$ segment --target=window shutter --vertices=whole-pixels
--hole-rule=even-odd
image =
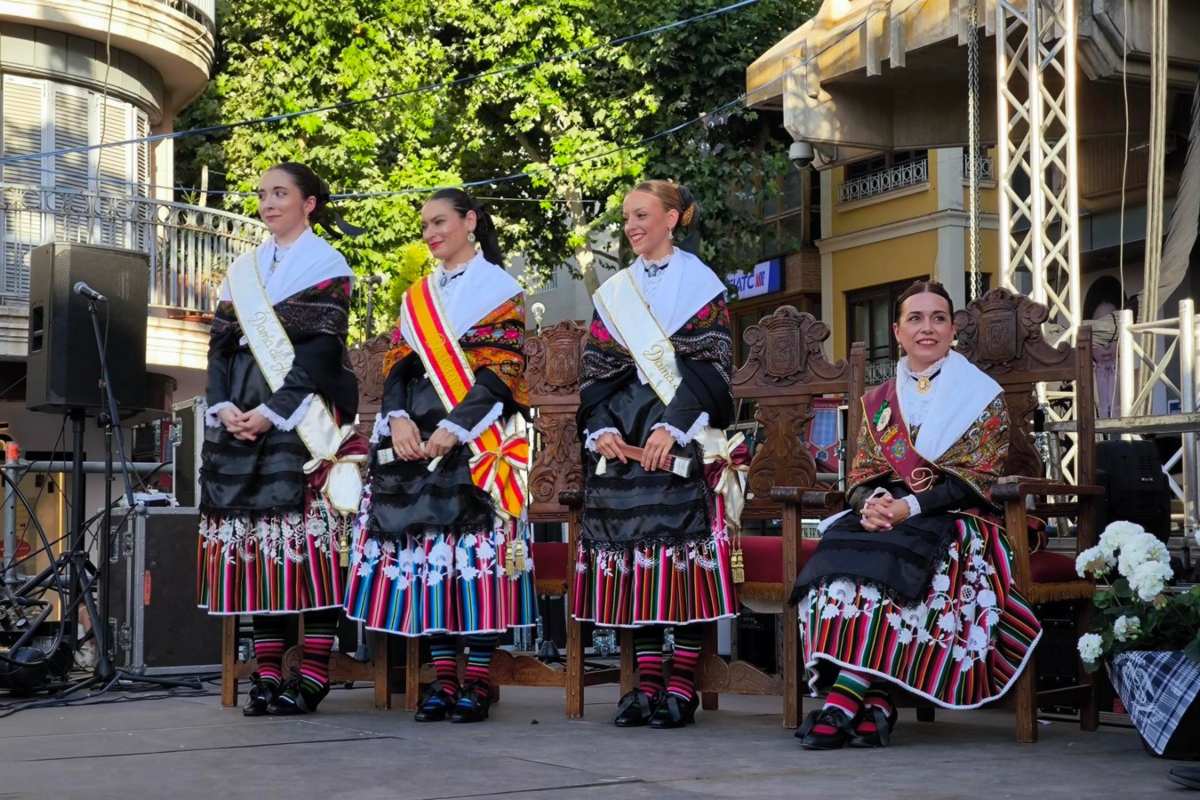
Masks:
[[[32,159],[3,166],[0,177],[7,186],[2,201],[3,213],[0,219],[3,243],[3,260],[0,264],[0,293],[9,297],[27,298],[29,288],[29,257],[33,246],[41,242],[42,234],[41,159]],[[3,83],[2,130],[3,143],[0,151],[7,156],[42,152],[42,135],[45,116],[42,82],[5,75]]]
[[[89,241],[90,227],[89,193],[90,186],[89,153],[84,151],[58,154],[53,157],[53,188],[56,196],[54,224],[55,241],[85,242]],[[87,93],[72,91],[65,87],[55,87],[53,110],[53,149],[85,147],[89,144],[89,98]]]

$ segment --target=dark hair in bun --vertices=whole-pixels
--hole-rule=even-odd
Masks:
[[[316,204],[313,210],[308,216],[309,223],[314,226],[319,225],[328,234],[334,238],[339,238],[343,235],[356,236],[364,231],[346,223],[337,209],[332,206],[329,186],[309,166],[296,162],[280,162],[267,171],[283,171],[289,175],[305,199],[312,197],[316,198]]]
[[[498,233],[494,221],[484,206],[467,192],[457,188],[447,188],[436,191],[429,199],[449,201],[461,218],[469,212],[474,212],[476,216],[475,236],[485,258],[490,262],[499,266],[504,266],[504,256],[499,243]]]

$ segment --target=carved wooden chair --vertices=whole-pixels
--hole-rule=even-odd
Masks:
[[[1053,347],[1043,338],[1042,325],[1049,315],[1046,308],[1025,297],[997,287],[955,314],[958,337],[956,349],[1002,385],[1010,418],[1010,447],[1003,480],[993,489],[993,500],[1003,504],[1006,531],[1014,554],[1014,575],[1017,588],[1032,605],[1066,601],[1079,608],[1075,616],[1080,634],[1088,630],[1094,583],[1076,576],[1074,555],[1096,543],[1097,501],[1104,491],[1095,484],[1095,414],[1090,325],[1080,326],[1074,346],[1065,342]],[[1045,469],[1034,444],[1033,417],[1037,406],[1036,383],[1074,385],[1076,426],[1075,484],[1045,480]],[[1079,684],[1044,692],[1036,692],[1035,651],[1013,690],[1018,742],[1034,742],[1037,738],[1036,714],[1039,699],[1079,698],[1081,728],[1094,731],[1098,724],[1094,685],[1079,662]],[[1032,499],[1034,515],[1043,518],[1073,518],[1076,523],[1076,551],[1071,556],[1042,547],[1030,552],[1028,504]]]
[[[1046,307],[1003,289],[995,289],[956,313],[957,350],[999,383],[1003,389],[1011,422],[1009,455],[1004,470],[1006,475],[993,490],[993,500],[1002,505],[1008,539],[1013,550],[1015,583],[1030,604],[1067,601],[1082,606],[1076,617],[1080,632],[1086,631],[1094,584],[1076,577],[1073,557],[1041,548],[1031,553],[1027,503],[1034,498],[1034,513],[1041,517],[1074,517],[1077,521],[1076,553],[1096,542],[1094,501],[1103,491],[1094,484],[1094,407],[1090,349],[1091,331],[1086,325],[1079,330],[1075,347],[1065,343],[1053,348],[1042,336],[1041,325],[1047,317]],[[1055,385],[1068,383],[1075,385],[1078,428],[1077,485],[1054,482],[1038,477],[1046,473],[1033,440],[1033,416],[1037,406],[1036,385],[1039,381]],[[1036,742],[1036,713],[1039,696],[1048,700],[1074,696],[1082,697],[1081,728],[1093,731],[1098,723],[1093,690],[1080,663],[1080,684],[1040,693],[1035,691],[1036,671],[1033,655],[1010,693],[1016,710],[1016,734],[1018,742]],[[840,492],[815,492],[777,486],[772,495],[785,502],[785,525],[790,516],[797,520],[804,510],[843,507],[844,497]],[[846,462],[852,462],[862,405],[851,402],[846,441]],[[927,703],[917,702],[918,720],[933,721],[935,711]],[[852,356],[856,387],[862,387],[865,363]],[[1066,496],[1076,496],[1074,503],[1061,501]]]
[[[334,653],[330,662],[330,683],[362,681],[374,683],[373,705],[378,709],[391,709],[392,701],[389,681],[391,669],[387,635],[370,631],[367,638],[371,657],[368,661],[360,662],[342,653]],[[379,367],[389,344],[386,336],[380,336],[349,352],[350,361],[359,382],[359,409],[360,429],[367,436],[382,400],[383,380]],[[237,661],[238,618],[230,616],[223,619],[222,652],[222,679],[221,698],[223,707],[237,704],[237,683],[239,679],[248,679],[257,667],[254,658],[244,662]],[[284,672],[299,666],[303,654],[299,644],[289,649],[284,656]],[[303,616],[298,618],[298,636],[303,637]]]

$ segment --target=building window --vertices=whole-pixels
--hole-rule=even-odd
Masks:
[[[918,277],[846,293],[847,313],[847,342],[852,343],[861,342],[866,345],[866,385],[876,385],[893,376],[898,352],[892,333],[895,303],[899,297]]]
[[[819,217],[819,174],[811,168],[791,168],[779,176],[772,191],[765,193],[763,201],[763,215],[764,223],[761,258],[767,259],[793,252],[803,246],[809,246],[820,236]],[[815,228],[813,223],[814,211],[816,222]]]
[[[85,242],[120,247],[144,247],[135,240],[144,227],[132,225],[130,200],[149,196],[149,146],[145,144],[71,152],[11,163],[0,169],[0,239],[3,243],[3,261],[0,265],[0,299],[22,299],[28,297],[29,255],[34,246],[49,241]],[[123,100],[69,84],[5,74],[0,102],[0,155],[12,156],[89,147],[104,142],[116,142],[146,136],[149,132],[147,113]]]

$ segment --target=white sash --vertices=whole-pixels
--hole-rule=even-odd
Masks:
[[[611,321],[647,382],[665,405],[669,405],[683,381],[673,345],[636,283],[631,269],[620,271],[602,285],[593,297],[604,318]],[[741,440],[730,442],[724,432],[707,425],[695,437],[701,447],[706,464],[721,460],[726,466],[719,488],[725,499],[727,524],[738,528],[744,501],[744,471],[733,468],[730,452]]]
[[[252,353],[270,388],[275,392],[281,387],[294,361],[295,351],[273,307],[256,265],[254,253],[246,253],[234,261],[228,271],[227,282],[236,314]],[[328,461],[332,465],[322,490],[332,507],[341,514],[358,514],[363,487],[362,478],[358,465],[366,460],[365,456],[337,457],[343,443],[355,434],[354,426],[348,424],[338,427],[324,400],[315,396],[307,412],[295,429],[312,457],[303,468],[307,475]]]

